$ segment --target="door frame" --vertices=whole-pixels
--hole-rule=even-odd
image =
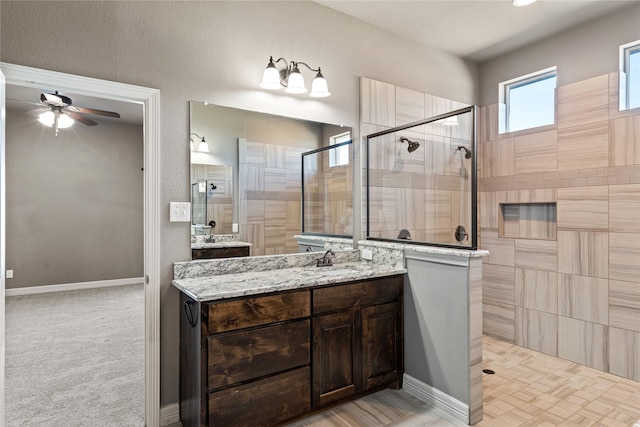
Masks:
[[[0,132],[0,313],[3,321],[0,330],[0,353],[0,425],[4,425],[5,375],[4,353],[5,349],[4,322],[5,306],[5,205],[6,201],[5,178],[5,84],[38,88],[54,87],[61,91],[72,91],[77,94],[139,104],[144,108],[143,132],[144,136],[144,271],[145,279],[144,318],[145,338],[144,407],[145,425],[149,427],[158,427],[160,413],[160,247],[160,91],[155,89],[35,68],[0,62],[0,80],[4,74],[4,84],[0,81],[2,102],[0,109],[2,128]]]

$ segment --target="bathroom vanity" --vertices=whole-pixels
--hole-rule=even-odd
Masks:
[[[222,258],[245,257],[250,255],[250,250],[251,244],[246,242],[236,241],[230,241],[226,242],[192,244],[192,260],[201,259],[213,259]]]
[[[206,276],[199,267],[199,276],[174,280],[173,284],[181,290],[180,413],[183,426],[276,426],[386,387],[401,388],[403,373],[403,268],[375,265],[363,262],[337,262],[331,267],[309,266],[317,255],[297,254],[296,261],[304,265],[269,270]],[[291,256],[279,265],[291,263]]]

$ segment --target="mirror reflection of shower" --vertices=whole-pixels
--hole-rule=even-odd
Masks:
[[[420,144],[420,143],[416,141],[412,141],[405,137],[400,137],[400,142],[403,143],[405,142],[409,144],[408,145],[407,149],[409,153],[411,153],[419,148]]]

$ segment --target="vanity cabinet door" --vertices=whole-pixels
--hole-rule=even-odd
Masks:
[[[401,380],[403,368],[403,337],[402,318],[399,301],[362,308],[361,312],[362,326],[362,381],[364,390],[370,389],[389,384]]]
[[[341,400],[356,393],[359,388],[357,382],[359,378],[358,372],[360,368],[358,363],[360,355],[356,354],[359,337],[355,337],[357,333],[356,317],[353,311],[349,311],[315,317],[312,319],[313,337],[313,406],[317,408],[335,401]]]

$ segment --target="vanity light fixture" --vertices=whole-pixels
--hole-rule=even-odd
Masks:
[[[195,149],[195,151],[204,152],[208,152],[210,151],[207,143],[204,136],[200,136],[195,133],[191,133],[191,135],[195,135],[198,138],[200,138],[200,141],[197,146],[194,145],[194,141],[190,137],[191,146],[191,150]]]
[[[263,74],[263,78],[260,87],[270,90],[277,90],[284,87],[287,93],[300,94],[308,92],[305,85],[303,76],[299,69],[299,65],[303,65],[311,71],[316,72],[315,78],[312,82],[310,97],[326,97],[330,96],[326,79],[322,76],[321,68],[314,69],[304,62],[288,61],[282,57],[274,61],[272,56],[270,56],[269,62]],[[285,63],[285,68],[279,70],[275,65],[280,62]]]

